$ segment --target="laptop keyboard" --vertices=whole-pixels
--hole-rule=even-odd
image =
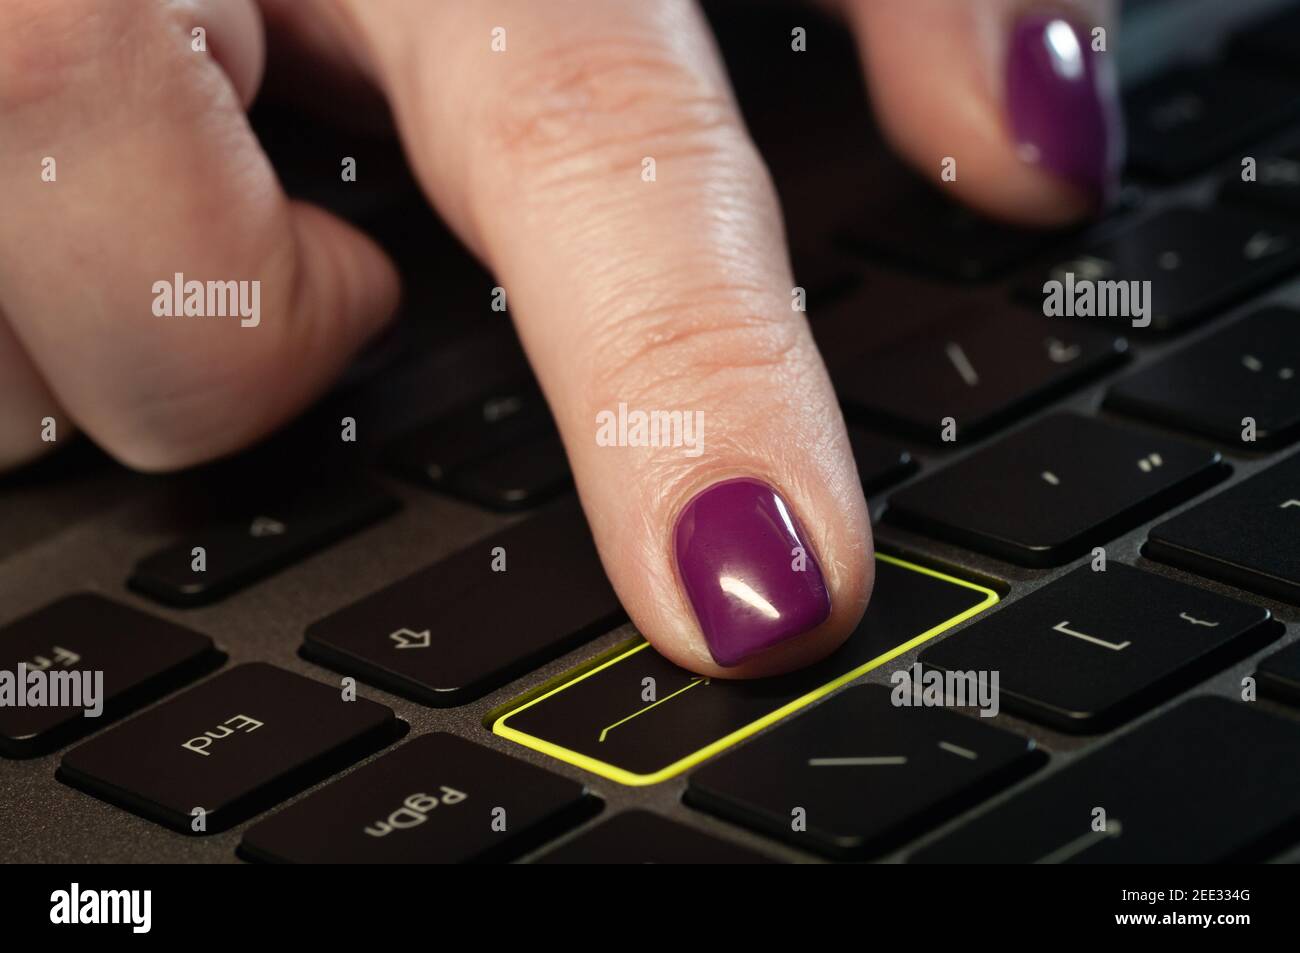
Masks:
[[[572,480],[561,443],[541,393],[536,387],[526,383],[482,396],[446,416],[423,425],[400,437],[387,452],[394,471],[412,480],[491,509],[506,511],[533,507],[567,490]]]
[[[605,576],[580,507],[571,498],[307,626],[303,652],[308,658],[431,706],[461,705],[618,625],[625,615]]]
[[[58,600],[3,627],[0,639],[8,658],[24,663],[30,669],[44,672],[103,671],[102,713],[94,720],[84,718],[78,710],[52,707],[0,707],[0,754],[13,758],[31,757],[53,751],[75,739],[178,688],[224,661],[209,638],[192,630],[92,593],[76,593]]]
[[[921,665],[949,672],[999,670],[1001,703],[1010,711],[1065,732],[1089,734],[1115,726],[1277,638],[1269,610],[1116,562],[1100,572],[1086,564],[971,626],[968,638],[948,640],[920,654]]]
[[[913,859],[920,863],[1195,863],[1260,861],[1275,855],[1278,844],[1297,835],[1295,806],[1300,796],[1300,775],[1277,769],[1300,758],[1300,725],[1267,715],[1244,704],[1217,698],[1195,698],[1144,724],[1106,746],[999,804],[995,809],[918,852]]]
[[[1009,304],[1000,311],[973,315],[963,312],[929,326],[912,337],[854,363],[838,375],[837,388],[845,413],[869,424],[875,421],[906,433],[915,439],[936,443],[965,441],[988,433],[1121,362],[1127,347],[1125,339],[1109,332],[1061,319],[1047,319]],[[953,419],[950,431],[944,425],[946,417]]]
[[[1201,171],[1300,116],[1300,87],[1290,80],[1243,68],[1245,64],[1173,69],[1125,98],[1129,163],[1135,171],[1162,179],[1173,180]]]
[[[316,412],[240,460],[173,477],[130,475],[83,448],[31,475],[0,479],[0,522],[16,527],[0,554],[0,669],[105,671],[101,718],[36,707],[0,709],[0,821],[6,858],[303,862],[792,862],[830,860],[1087,862],[1259,860],[1300,857],[1300,775],[1278,767],[1300,759],[1300,409],[1300,76],[1294,70],[1298,17],[1234,37],[1223,61],[1177,66],[1129,94],[1130,177],[1114,213],[1078,232],[1032,233],[983,220],[902,173],[881,147],[811,148],[750,117],[786,202],[797,276],[844,407],[880,550],[872,607],[844,648],[807,670],[754,683],[716,683],[673,666],[638,639],[602,574],[551,417],[504,322],[483,326],[492,280],[465,260],[411,289],[402,324]],[[1152,282],[1150,328],[1122,319],[1042,316],[1042,283],[1065,276]],[[997,671],[999,708],[908,706],[930,678]],[[410,196],[357,215],[406,262],[425,234]],[[1257,181],[1240,180],[1242,157],[1257,159]],[[762,93],[737,82],[747,110]],[[338,444],[349,419],[361,436]]]
[[[1063,279],[1068,273],[1095,281],[1150,281],[1150,331],[1179,331],[1209,317],[1272,282],[1293,274],[1300,262],[1300,224],[1252,207],[1217,206],[1208,208],[1172,207],[1054,262],[1027,290],[1041,303],[1043,282]]]
[[[1152,557],[1249,590],[1300,603],[1300,541],[1297,537],[1296,517],[1300,514],[1300,457],[1292,457],[1151,529],[1147,550]]]
[[[318,488],[258,512],[249,512],[236,521],[214,526],[141,559],[128,581],[130,587],[162,603],[175,606],[195,606],[220,599],[245,586],[261,580],[338,539],[394,512],[398,502],[382,491],[366,484],[349,484],[322,491]]]
[[[232,668],[75,748],[60,760],[59,777],[65,782],[174,829],[198,834],[221,831],[399,737],[402,727],[391,708],[363,698],[342,705],[336,688],[264,663],[249,663]]]
[[[456,863],[489,861],[498,856],[511,857],[597,812],[598,804],[580,783],[444,732],[417,738],[251,827],[242,839],[240,851],[251,859],[284,863]],[[478,811],[480,803],[490,803],[496,824],[474,823],[464,815]],[[321,830],[338,830],[341,836],[321,837]]]
[[[1224,474],[1220,453],[1185,441],[1074,413],[1061,413],[1042,418],[893,494],[885,518],[1025,566],[1062,565],[1197,491]]]
[[[957,813],[1036,769],[1046,757],[1026,738],[975,719],[937,708],[904,709],[893,705],[888,687],[874,685],[849,688],[800,718],[789,719],[758,740],[719,758],[692,774],[685,797],[688,804],[829,857],[847,859],[873,855]],[[794,824],[801,811],[805,825]]]
[[[1228,447],[1240,444],[1248,419],[1256,444],[1260,449],[1281,447],[1292,441],[1300,424],[1300,407],[1293,382],[1300,369],[1300,342],[1294,334],[1300,311],[1277,307],[1260,309],[1131,376],[1121,379],[1106,395],[1107,408],[1191,434],[1200,435]]]

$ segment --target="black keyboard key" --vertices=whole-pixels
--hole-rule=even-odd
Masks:
[[[913,863],[1206,863],[1259,860],[1287,846],[1300,818],[1300,773],[1286,768],[1300,760],[1300,724],[1270,716],[1245,704],[1212,697],[1189,701],[1023,791],[967,825],[913,854]]]
[[[889,442],[884,441],[850,423],[847,428],[851,447],[864,493],[869,495],[895,483],[900,482],[918,469],[918,465],[908,451]]]
[[[69,595],[0,628],[0,754],[9,757],[28,757],[46,753],[100,728],[220,664],[221,658],[209,637],[92,593]],[[50,690],[62,683],[72,705],[52,706]],[[27,680],[34,674],[40,687],[39,705]],[[86,710],[99,710],[99,715],[86,717]],[[14,680],[6,687],[6,676]]]
[[[1043,759],[1032,741],[945,709],[894,706],[889,687],[872,685],[852,688],[693,773],[686,796],[688,803],[804,848],[834,857],[847,858],[876,853],[919,833],[1032,771]],[[796,811],[804,824],[795,828]]]
[[[446,559],[374,593],[307,627],[303,651],[306,657],[431,706],[458,706],[618,625],[625,615],[605,575],[577,500],[568,500],[542,511]]]
[[[804,289],[806,296],[806,307],[811,319],[815,320],[824,306],[854,290],[862,281],[862,265],[856,258],[837,248],[824,247],[820,242],[814,245],[792,243],[790,249],[796,285]]]
[[[455,471],[446,484],[449,491],[463,498],[495,510],[507,511],[534,507],[564,491],[571,485],[572,479],[563,445],[557,435],[551,433],[528,441],[518,443]]]
[[[1293,642],[1291,645],[1263,659],[1259,664],[1257,672],[1257,682],[1261,693],[1270,697],[1274,697],[1293,705],[1300,705],[1300,642]]]
[[[631,809],[589,829],[534,861],[545,864],[764,864],[777,862],[747,848],[725,841],[646,811]]]
[[[1179,68],[1130,93],[1125,99],[1128,156],[1131,169],[1167,180],[1196,173],[1292,120],[1300,111],[1300,87],[1287,80],[1228,67]]]
[[[1243,179],[1244,170],[1240,162],[1235,163],[1225,177],[1220,194],[1223,200],[1250,203],[1259,207],[1289,214],[1300,214],[1300,149],[1291,149],[1277,154],[1263,154],[1255,157],[1254,179],[1248,180]]]
[[[545,440],[558,441],[551,416],[541,392],[529,383],[497,390],[399,438],[387,452],[387,459],[395,470],[415,481],[492,508],[515,509],[522,501],[503,498],[512,487],[501,487],[502,481],[509,482],[508,469],[493,468],[492,459],[515,448]]]
[[[853,365],[836,374],[836,387],[847,414],[889,426],[938,444],[943,440],[946,417],[955,421],[957,442],[986,433],[1118,362],[1126,347],[1124,339],[1112,333],[1071,322],[1043,317],[1009,305],[996,313],[955,315]]]
[[[530,700],[522,700],[492,723],[494,733],[622,784],[644,786],[670,779],[885,663],[889,659],[995,605],[998,595],[989,589],[882,554],[877,554],[875,592],[859,626],[838,650],[816,664],[779,677],[746,681],[708,679],[676,666],[642,642],[593,667],[592,662],[571,672],[557,688]]]
[[[1229,55],[1248,69],[1276,71],[1282,73],[1300,74],[1300,8],[1291,7],[1276,15],[1249,26],[1233,38],[1228,48]]]
[[[244,835],[240,850],[252,859],[283,863],[461,863],[495,861],[519,855],[598,809],[598,802],[587,796],[584,785],[449,734],[433,734],[419,737],[253,825]]]
[[[1080,311],[1091,310],[1095,319],[1119,328],[1148,326],[1158,331],[1173,331],[1220,312],[1236,301],[1276,281],[1289,277],[1300,264],[1300,224],[1249,208],[1222,206],[1205,209],[1177,208],[1166,210],[1050,266],[1045,280],[1061,282],[1064,313],[1089,317]],[[1129,282],[1151,281],[1150,294],[1140,294],[1146,314],[1100,315],[1103,296],[1107,312],[1123,300],[1107,292],[1101,282]],[[1024,290],[1025,298],[1037,308],[1045,307],[1044,280]],[[1093,282],[1095,303],[1083,303],[1080,279]],[[1136,311],[1130,284],[1129,311]]]
[[[367,482],[326,483],[303,491],[292,499],[271,505],[265,511],[251,513],[239,521],[217,526],[141,559],[128,581],[129,587],[168,605],[186,607],[207,604],[264,578],[397,510],[397,500]]]
[[[1061,237],[1061,233],[1012,226],[983,217],[924,182],[909,176],[902,181],[873,189],[873,200],[844,231],[843,241],[848,246],[889,263],[951,281],[981,281],[991,279],[1036,256],[1046,244]]]
[[[1300,311],[1284,308],[1269,308],[1257,312],[1119,382],[1107,395],[1106,406],[1244,449],[1271,447],[1293,440],[1300,428]],[[1244,439],[1246,418],[1253,420],[1253,443]]]
[[[1144,551],[1147,556],[1247,589],[1300,605],[1300,455],[1294,455],[1152,529]]]
[[[959,638],[945,641],[921,653],[921,664],[949,672],[999,672],[1000,697],[1006,709],[1068,732],[1090,732],[1113,726],[1276,638],[1279,633],[1267,610],[1112,561],[1103,573],[1086,565],[983,618]]]
[[[1068,413],[1051,415],[893,494],[886,519],[1028,566],[1058,565],[1083,554],[1091,547],[1116,536],[1224,475],[1219,454],[1178,440],[1118,426],[1092,418]]]
[[[59,769],[60,779],[107,801],[185,833],[216,833],[315,783],[394,740],[402,728],[390,708],[365,699],[345,700],[342,690],[263,663],[251,663],[235,667],[66,753]]]

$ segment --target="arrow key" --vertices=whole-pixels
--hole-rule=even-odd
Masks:
[[[308,626],[302,653],[315,661],[429,705],[444,707],[462,704],[622,623],[623,611],[606,578],[577,500],[569,499],[543,509],[500,532],[357,601]]]

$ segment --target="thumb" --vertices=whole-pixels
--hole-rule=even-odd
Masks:
[[[9,332],[0,337],[19,373],[1,381],[0,419],[14,405],[25,414],[54,403],[83,431],[124,463],[146,470],[177,468],[230,453],[274,430],[330,385],[355,350],[380,328],[397,302],[397,276],[381,250],[357,230],[322,210],[287,199],[243,114],[260,72],[261,25],[248,0],[198,0],[185,4],[77,2],[21,5],[17,36],[0,28],[0,63],[47,34],[60,36],[62,56],[79,67],[27,69],[23,88],[0,90],[0,188],[6,197],[4,227],[0,229],[0,288]],[[58,178],[46,184],[26,171],[38,168],[51,143],[58,143]],[[206,24],[212,55],[191,45],[191,28]],[[12,459],[30,455],[31,447],[0,447]]]
[[[949,0],[850,0],[848,11],[858,35],[878,118],[895,147],[925,174],[985,213],[1033,225],[1058,225],[1079,217],[1113,198],[1124,152],[1114,53],[1115,1],[1078,0],[1045,8],[1026,8],[1022,0],[984,0],[978,3],[954,3]]]

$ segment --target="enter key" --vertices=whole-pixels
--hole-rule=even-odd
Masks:
[[[644,786],[671,778],[993,605],[999,597],[992,590],[888,556],[878,555],[875,594],[860,625],[841,648],[817,665],[788,675],[755,681],[731,681],[704,678],[672,664],[642,641],[594,667],[579,671],[539,697],[511,706],[491,725],[494,733],[619,783]]]

